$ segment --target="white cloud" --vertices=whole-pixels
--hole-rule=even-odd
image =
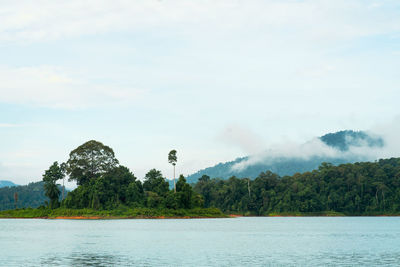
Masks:
[[[235,1],[229,0],[215,1],[211,0],[197,1],[165,1],[153,0],[135,1],[117,0],[113,1],[99,0],[95,1],[91,0],[52,1],[48,0],[36,1],[3,1],[0,13],[0,41],[7,42],[36,42],[68,38],[83,35],[137,30],[146,31],[159,28],[179,30],[188,34],[197,35],[222,30],[235,32],[239,29],[246,31],[251,30],[272,38],[282,32],[290,32],[294,36],[305,36],[312,39],[352,38],[372,34],[383,34],[400,29],[400,19],[395,16],[386,16],[384,5],[380,3],[380,8],[370,8],[376,6],[376,1],[345,0],[329,1]]]
[[[344,152],[329,146],[324,143],[318,138],[314,138],[310,141],[303,144],[286,140],[285,142],[270,145],[269,148],[259,153],[250,155],[247,160],[235,164],[232,168],[235,170],[242,170],[252,165],[260,163],[271,163],[274,161],[284,158],[311,159],[311,157],[338,158],[351,158],[363,161],[370,160],[375,160],[383,158],[398,157],[400,156],[400,142],[398,136],[400,136],[400,117],[396,117],[393,121],[379,124],[374,126],[371,130],[365,131],[368,135],[374,138],[382,138],[384,142],[384,147],[369,147],[367,142],[358,141],[357,143],[351,142],[348,136],[348,143],[353,143],[354,145],[350,146],[348,151]]]
[[[297,72],[300,74],[300,75],[313,78],[314,77],[319,77],[327,75],[332,72],[336,70],[336,67],[332,65],[323,65],[317,67],[306,69]]]
[[[256,134],[248,129],[238,124],[230,124],[219,134],[218,139],[227,144],[237,146],[244,152],[250,154],[254,154],[258,153],[264,149],[265,145],[261,137]]]
[[[338,156],[340,152],[333,148],[328,146],[324,143],[318,138],[315,138],[310,141],[302,144],[287,140],[281,143],[273,144],[267,149],[257,154],[250,155],[248,159],[244,161],[240,162],[231,167],[235,170],[242,170],[252,165],[260,163],[271,163],[282,158],[293,158],[308,159],[314,156],[328,157],[332,158]]]
[[[20,127],[23,125],[18,124],[6,123],[0,123],[0,128],[9,128]]]
[[[116,85],[111,85],[97,84],[73,75],[68,74],[60,68],[52,67],[48,66],[12,68],[3,66],[0,66],[0,102],[9,103],[15,103],[57,108],[82,108],[103,105],[110,105],[128,103],[135,100],[144,91],[135,88],[123,87]]]

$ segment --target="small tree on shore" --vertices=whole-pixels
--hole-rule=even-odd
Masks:
[[[59,180],[64,178],[65,174],[63,168],[59,165],[57,161],[50,166],[48,170],[47,169],[43,175],[43,177],[45,194],[50,200],[50,208],[54,208],[58,207],[59,203],[59,198],[61,193],[58,187],[56,182]]]

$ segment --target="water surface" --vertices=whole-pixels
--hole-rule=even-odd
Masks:
[[[400,262],[400,217],[260,217],[254,218],[215,219],[118,220],[51,220],[29,219],[0,219],[0,266],[165,266],[169,265],[178,266],[288,266],[292,265],[315,266],[328,265],[355,266],[360,265],[376,266],[389,265],[398,266]]]

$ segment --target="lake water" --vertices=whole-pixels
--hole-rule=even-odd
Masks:
[[[355,266],[360,265],[365,266],[400,265],[400,217],[261,217],[255,218],[212,219],[118,220],[55,220],[21,219],[0,219],[0,266],[155,266],[300,266],[315,266],[328,265]]]

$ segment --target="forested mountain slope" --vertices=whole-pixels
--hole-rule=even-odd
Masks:
[[[347,130],[328,134],[318,138],[321,142],[330,147],[338,151],[334,156],[329,156],[318,154],[304,158],[300,157],[280,156],[270,156],[269,158],[267,153],[265,160],[249,164],[244,168],[239,169],[234,167],[241,163],[246,162],[250,157],[246,157],[238,158],[232,161],[218,164],[214,166],[199,171],[187,177],[188,183],[194,183],[203,175],[207,175],[213,178],[227,179],[232,176],[254,178],[258,176],[261,172],[270,171],[281,176],[288,175],[293,175],[293,173],[311,171],[317,168],[323,162],[328,162],[335,165],[367,160],[360,155],[345,153],[352,147],[358,147],[375,148],[384,146],[384,140],[380,137],[370,136],[367,132]]]
[[[15,208],[14,194],[17,193],[18,195],[17,208],[23,208],[30,207],[35,208],[45,204],[45,200],[46,201],[50,200],[44,194],[43,182],[34,182],[27,185],[0,188],[0,210],[6,210]],[[62,190],[60,185],[59,187],[61,191]]]
[[[400,213],[400,158],[392,158],[390,159],[383,159],[376,162],[365,162],[335,166],[325,163],[321,165],[318,169],[311,172],[297,173],[292,176],[281,177],[271,172],[263,172],[254,180],[232,177],[227,180],[211,179],[204,175],[194,187],[195,191],[203,196],[205,207],[216,207],[227,213],[235,213],[259,215],[267,215],[273,213],[311,213],[338,212],[349,215],[357,215],[396,214]]]

